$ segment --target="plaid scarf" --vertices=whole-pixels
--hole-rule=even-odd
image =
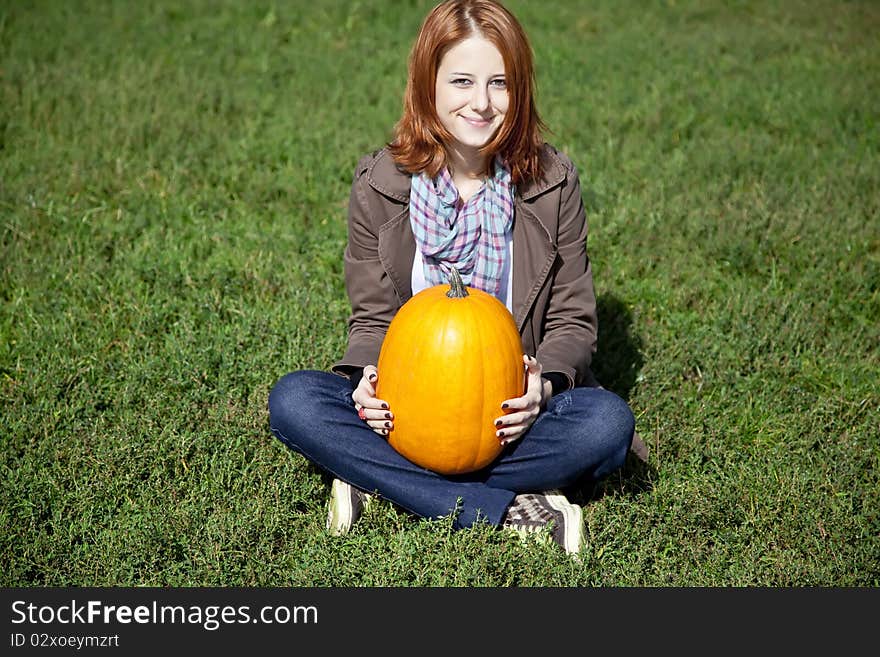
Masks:
[[[457,268],[465,284],[498,297],[502,283],[501,279],[507,255],[507,238],[512,227],[514,192],[510,173],[496,157],[494,175],[488,179],[481,189],[465,203],[461,203],[458,191],[455,187],[448,169],[443,169],[435,180],[423,174],[412,176],[409,206],[411,224],[417,245],[423,255],[425,280],[432,286],[448,282],[448,273],[453,266]]]

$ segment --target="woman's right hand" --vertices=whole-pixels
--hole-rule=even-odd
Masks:
[[[376,366],[368,365],[363,369],[363,374],[356,388],[352,394],[356,409],[360,417],[379,435],[386,436],[393,427],[393,416],[387,403],[383,400],[377,399],[375,386],[378,381],[378,372]]]

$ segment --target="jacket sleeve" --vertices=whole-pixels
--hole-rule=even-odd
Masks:
[[[587,222],[577,170],[566,158],[566,181],[561,190],[558,219],[557,244],[558,251],[550,297],[545,316],[543,336],[537,347],[536,356],[546,374],[558,373],[565,377],[568,386],[563,386],[559,376],[547,376],[553,384],[554,392],[580,385],[596,385],[589,367],[596,349],[598,328],[596,302],[591,265],[587,249]]]
[[[358,163],[350,193],[348,213],[348,237],[344,255],[344,270],[346,289],[352,307],[348,322],[348,345],[343,358],[332,366],[332,371],[341,375],[350,376],[369,364],[376,364],[383,339],[392,318],[397,310],[396,295],[392,284],[380,261],[378,230],[383,221],[381,217],[374,217],[368,199],[370,193],[365,174],[372,157],[368,155]]]

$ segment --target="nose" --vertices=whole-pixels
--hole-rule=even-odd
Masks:
[[[488,90],[484,87],[480,85],[475,85],[474,84],[470,102],[471,109],[477,112],[483,112],[489,108],[489,97]]]

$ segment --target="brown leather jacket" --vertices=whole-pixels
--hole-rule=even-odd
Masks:
[[[570,386],[597,385],[589,368],[597,341],[596,302],[589,257],[586,250],[587,224],[577,172],[570,159],[546,143],[542,150],[543,178],[516,186],[513,232],[513,317],[522,337],[524,352],[536,356],[545,372],[563,373]],[[408,213],[410,175],[399,169],[386,149],[361,158],[356,168],[349,202],[348,241],[344,256],[346,286],[352,307],[347,352],[331,369],[338,374],[348,375],[355,370],[376,362],[387,327],[397,311],[411,296],[411,272],[416,248]]]

